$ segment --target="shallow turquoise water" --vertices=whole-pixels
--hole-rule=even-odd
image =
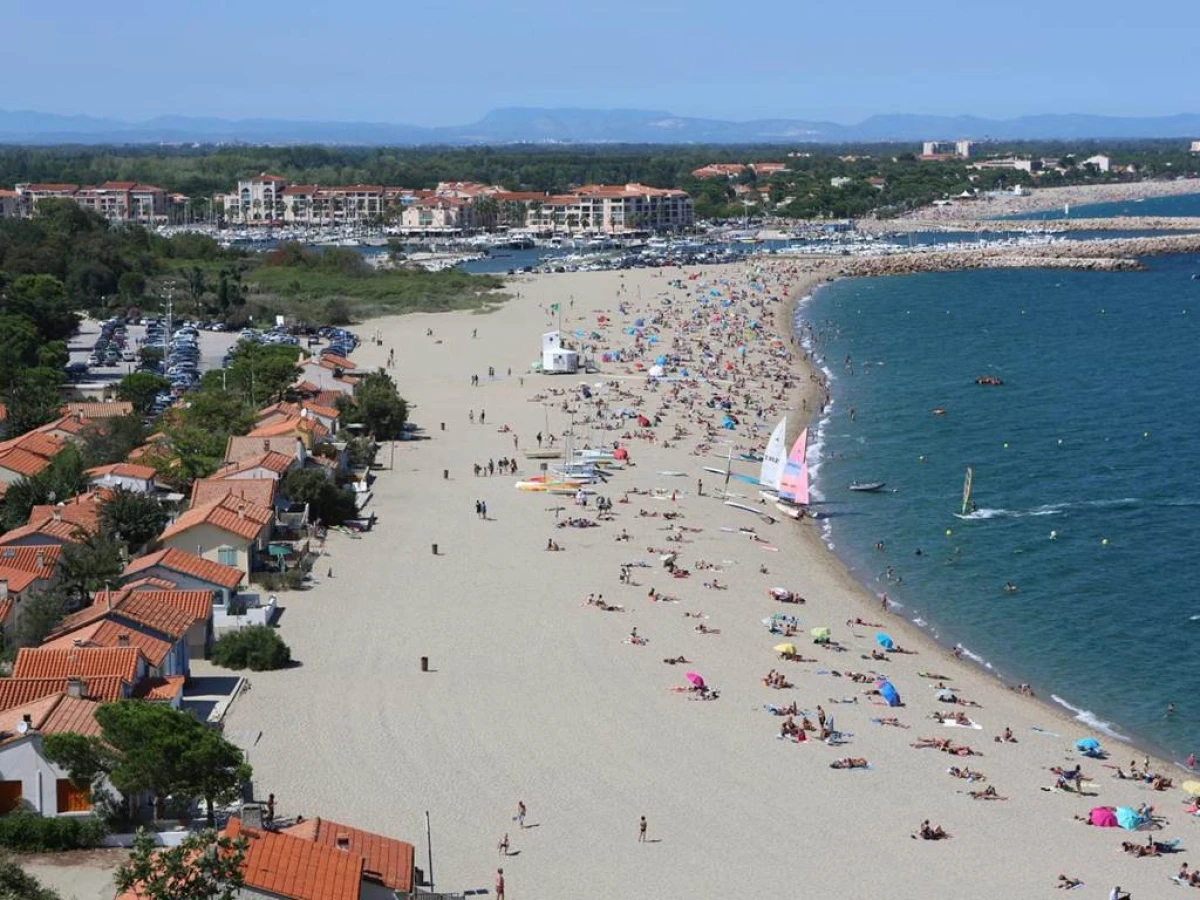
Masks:
[[[840,281],[822,289],[798,312],[814,331],[814,348],[833,377],[831,409],[810,452],[830,543],[859,576],[948,643],[958,642],[1004,677],[1033,684],[1040,697],[1056,696],[1087,720],[1158,745],[1180,758],[1200,747],[1200,601],[1195,582],[1200,534],[1200,372],[1200,280],[1200,257],[1151,258],[1148,272],[979,271]],[[976,514],[958,519],[965,467],[974,467]],[[853,480],[885,480],[894,493],[853,494],[846,487]],[[999,375],[1005,385],[985,388],[973,382],[981,374]],[[1164,715],[1168,701],[1178,706],[1175,716]]]

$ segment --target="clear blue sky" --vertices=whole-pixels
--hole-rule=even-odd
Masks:
[[[403,122],[424,125],[464,124],[499,106],[660,109],[683,115],[738,119],[782,117],[854,122],[874,113],[970,114],[999,117],[1052,112],[1141,115],[1200,112],[1196,65],[1200,57],[1200,7],[1195,0],[1095,0],[1070,4],[1035,0],[758,0],[748,3],[705,0],[309,0],[26,0],[3,4],[4,48],[0,64],[0,108],[139,119],[163,114]]]

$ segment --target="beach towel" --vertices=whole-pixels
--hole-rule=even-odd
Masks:
[[[949,727],[964,728],[978,730],[982,730],[982,726],[977,723],[971,722],[968,724],[964,724],[951,720],[947,720],[942,723],[944,727]]]

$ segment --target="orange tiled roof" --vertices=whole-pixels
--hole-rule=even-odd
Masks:
[[[158,577],[148,576],[132,581],[128,582],[123,586],[136,590],[174,590],[178,586],[174,583]]]
[[[30,572],[41,578],[50,578],[54,573],[61,554],[61,547],[56,545],[34,547],[30,546],[0,548],[0,567]]]
[[[84,402],[68,402],[63,408],[64,413],[71,415],[80,415],[86,418],[109,418],[133,415],[133,406],[131,402],[127,401],[97,402],[86,401]]]
[[[93,490],[56,505],[35,505],[31,510],[27,525],[38,525],[49,521],[69,523],[89,533],[97,533],[99,529],[100,509],[104,500],[110,495],[106,492]]]
[[[241,570],[212,561],[176,548],[168,548],[131,561],[125,568],[124,574],[128,576],[155,567],[164,568],[227,588],[236,588],[243,580],[244,574]]]
[[[81,416],[71,415],[64,415],[59,418],[37,428],[36,432],[53,437],[58,437],[53,433],[61,431],[73,436],[79,436],[90,427],[90,422]]]
[[[15,446],[0,450],[0,468],[7,469],[23,477],[33,477],[50,465],[47,458]]]
[[[164,541],[202,524],[207,524],[247,540],[252,540],[258,536],[263,527],[274,519],[273,510],[232,496],[226,496],[220,500],[187,510],[161,534],[160,539]]]
[[[364,857],[363,878],[380,883],[391,890],[406,893],[413,889],[414,849],[412,844],[317,817],[281,830],[281,833],[293,836]],[[339,848],[339,839],[343,846]]]
[[[64,692],[45,696],[26,704],[5,709],[0,715],[0,745],[25,737],[18,729],[19,724],[29,715],[32,729],[39,734],[73,733],[89,736],[97,736],[102,732],[94,714],[101,704],[94,701],[74,698]]]
[[[262,437],[232,436],[228,439],[224,458],[226,462],[237,462],[250,457],[256,457],[271,453],[275,453],[294,459],[298,454],[296,437]]]
[[[279,833],[263,832],[243,827],[239,819],[230,819],[225,833],[232,837],[241,836],[248,838],[249,842],[242,868],[246,887],[293,900],[359,900],[365,859],[361,854],[347,852],[315,842]]]
[[[169,702],[174,700],[182,694],[185,682],[185,676],[170,676],[145,679],[138,685],[133,694],[134,698],[152,702]]]
[[[191,626],[197,622],[207,620],[211,614],[212,592],[208,590],[179,590],[172,588],[167,590],[145,591],[129,591],[114,607],[120,617],[129,619],[175,639],[181,638]]]
[[[42,457],[46,459],[52,459],[66,447],[65,440],[53,434],[47,433],[43,430],[47,427],[42,425],[42,429],[32,431],[6,442],[7,444]]]
[[[48,696],[64,693],[68,686],[66,676],[55,678],[0,678],[0,711],[28,704]],[[98,676],[84,678],[83,695],[86,699],[104,702],[113,702],[127,695],[130,684],[118,676]]]
[[[64,648],[24,647],[19,649],[13,668],[13,678],[62,678],[81,675],[86,677],[117,676],[130,683],[136,681],[138,665],[138,650],[132,647],[116,647],[76,648],[68,646]]]
[[[273,506],[279,481],[271,478],[225,479],[215,478],[197,479],[193,484],[190,505],[194,507],[217,501],[229,495],[269,508]]]
[[[330,433],[328,427],[315,418],[303,416],[294,416],[275,422],[258,426],[248,433],[247,437],[267,437],[291,435],[302,432],[310,433],[315,437],[325,437]]]
[[[346,370],[353,370],[357,368],[356,364],[344,357],[335,354],[327,353],[307,360],[302,364],[314,362],[323,367],[328,369],[339,368]]]
[[[106,612],[104,616],[95,622],[65,633],[58,633],[37,649],[69,653],[73,651],[116,650],[132,650],[141,655],[153,667],[160,667],[175,645],[172,641],[148,634],[111,617],[116,614]],[[129,683],[134,683],[134,679],[128,679]]]
[[[0,536],[0,546],[13,544],[31,535],[40,535],[58,541],[66,543],[81,543],[86,536],[86,532],[79,526],[71,522],[51,519],[47,519],[37,524],[28,524],[9,531]]]
[[[11,594],[0,601],[0,625],[6,625],[14,607],[15,603],[15,597],[13,593],[9,593]],[[14,594],[17,589],[13,589]]]

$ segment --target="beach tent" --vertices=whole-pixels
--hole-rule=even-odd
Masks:
[[[795,645],[791,643],[782,643],[775,646],[773,650],[781,654],[795,655],[797,652]]]
[[[894,648],[894,640],[887,634],[879,631],[875,636],[875,638],[880,647],[889,651]]]
[[[829,641],[831,637],[831,633],[829,627],[825,626],[811,628],[810,635],[813,637],[814,641],[820,643]]]
[[[652,366],[648,371],[649,376],[655,378],[661,378],[665,373],[664,366],[657,364]]]
[[[1115,809],[1116,820],[1122,829],[1129,830],[1137,830],[1141,825],[1145,824],[1145,818],[1132,808],[1125,806],[1120,806]]]
[[[693,685],[698,688],[705,686],[705,682],[702,676],[695,672],[687,672],[684,677]]]
[[[648,427],[650,424],[650,420],[646,416],[642,415],[638,415],[637,420],[637,424],[641,427]]]
[[[952,690],[945,688],[937,690],[937,699],[942,701],[953,702],[957,699],[956,696]]]
[[[1080,739],[1075,744],[1076,749],[1086,752],[1099,750],[1101,745],[1096,739],[1088,737]]]
[[[613,456],[614,460],[628,460],[628,452],[625,448],[619,447],[613,451]]]
[[[1108,807],[1096,807],[1091,810],[1089,816],[1089,821],[1093,826],[1109,828],[1112,827],[1118,827],[1118,821],[1114,811]]]
[[[878,689],[881,697],[887,702],[890,707],[895,707],[901,705],[901,700],[897,690],[889,681],[884,681],[879,684]]]
[[[1192,780],[1183,782],[1181,786],[1182,790],[1186,793],[1193,796],[1200,796],[1200,781]]]

